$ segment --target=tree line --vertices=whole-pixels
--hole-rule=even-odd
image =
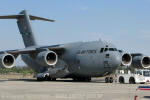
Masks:
[[[25,74],[23,75],[30,74],[34,74],[35,73],[31,68],[26,66],[22,67],[18,66],[14,66],[13,68],[0,68],[0,74]]]

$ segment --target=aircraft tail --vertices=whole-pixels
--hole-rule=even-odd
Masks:
[[[29,15],[26,10],[21,11],[18,15],[16,15],[1,16],[0,15],[0,19],[17,19],[17,22],[20,33],[22,36],[25,47],[28,47],[37,45],[34,35],[33,29],[32,29],[31,25],[30,20],[42,20],[47,21],[54,22],[54,20],[44,18],[35,16]]]

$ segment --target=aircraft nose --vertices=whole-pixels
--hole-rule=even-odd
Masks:
[[[115,66],[117,67],[120,66],[122,62],[122,58],[120,54],[119,53],[115,53],[113,57],[113,58],[114,63],[113,61],[114,65]]]

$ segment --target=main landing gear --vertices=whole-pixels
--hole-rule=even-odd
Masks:
[[[45,77],[37,77],[37,81],[56,81],[56,78],[52,78],[49,76],[45,75]]]

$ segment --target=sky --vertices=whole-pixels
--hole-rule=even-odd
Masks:
[[[55,23],[46,22],[42,21],[32,21],[32,26],[35,33],[36,40],[39,45],[50,45],[66,43],[82,41],[94,41],[99,39],[113,43],[116,47],[130,53],[142,53],[146,55],[150,56],[150,0],[1,0],[0,7],[0,15],[4,15],[17,14],[23,10],[27,10],[32,15],[41,16],[39,17],[44,17],[56,20]],[[5,50],[19,49],[24,48],[24,45],[15,20],[0,20],[0,51]],[[24,63],[18,58],[16,65],[21,65]]]

